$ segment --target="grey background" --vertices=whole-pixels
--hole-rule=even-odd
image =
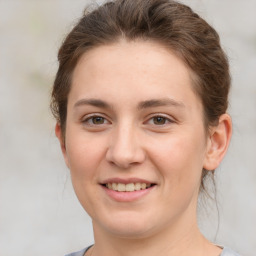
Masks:
[[[94,242],[90,220],[79,204],[73,192],[68,171],[64,164],[57,140],[54,135],[54,122],[49,109],[49,100],[50,90],[57,67],[56,54],[63,37],[72,27],[88,1],[76,0],[0,0],[0,256],[31,255],[44,256],[63,255],[68,252],[80,249]],[[256,149],[256,15],[256,0],[189,0],[183,1],[191,6],[211,24],[215,27],[220,34],[224,48],[230,59],[233,81],[229,113],[233,116],[234,132],[231,145],[227,156],[218,170],[217,179],[219,218],[214,203],[206,202],[199,210],[200,225],[206,236],[218,243],[231,247],[244,255],[253,256],[256,250]]]

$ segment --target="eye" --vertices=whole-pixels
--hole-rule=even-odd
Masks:
[[[155,125],[163,125],[167,122],[167,118],[160,116],[155,116],[157,117],[153,117],[152,120]]]
[[[101,116],[95,115],[94,116],[90,116],[86,118],[82,121],[83,124],[87,124],[92,126],[94,125],[98,126],[96,125],[102,125],[107,124],[109,123],[107,119]]]
[[[104,124],[105,119],[103,117],[95,116],[97,117],[92,117],[91,119],[92,123],[97,125],[102,124]]]
[[[149,119],[147,123],[151,125],[162,126],[175,122],[171,119],[161,115],[156,115],[158,116],[154,116]]]

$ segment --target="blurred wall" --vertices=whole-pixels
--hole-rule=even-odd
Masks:
[[[90,220],[79,204],[73,192],[68,171],[63,162],[58,143],[54,135],[54,122],[49,109],[49,100],[50,90],[57,67],[56,57],[58,48],[65,34],[69,31],[88,1],[84,0],[0,0],[0,256],[12,256],[16,255],[29,256],[46,256],[63,255],[68,252],[80,249],[92,243],[93,238]],[[247,256],[255,256],[256,246],[256,166],[254,162],[256,158],[256,21],[256,0],[193,0],[184,2],[191,6],[211,24],[215,27],[220,34],[224,48],[229,56],[232,71],[233,85],[229,112],[233,116],[234,134],[228,155],[218,170],[217,178],[219,218],[215,207],[210,203],[205,205],[200,217],[200,225],[205,234],[216,242],[230,247]]]

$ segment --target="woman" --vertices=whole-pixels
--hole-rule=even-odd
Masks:
[[[227,113],[228,97],[230,79],[228,62],[222,49],[217,32],[188,7],[174,1],[166,0],[118,0],[104,4],[93,11],[85,14],[66,38],[59,51],[59,66],[52,94],[52,109],[57,121],[55,130],[67,165],[70,170],[73,186],[80,202],[92,219],[95,241],[94,245],[79,252],[70,255],[112,256],[119,255],[199,256],[238,255],[230,250],[213,244],[204,237],[198,228],[196,217],[198,195],[203,192],[205,176],[212,175],[226,153],[232,132],[231,119]]]

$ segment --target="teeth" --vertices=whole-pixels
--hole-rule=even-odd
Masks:
[[[126,191],[126,185],[121,183],[118,183],[117,185],[117,189],[119,192],[123,192]]]
[[[108,188],[110,189],[112,189],[116,191],[117,189],[117,184],[116,183],[112,183],[112,188],[111,188],[111,184],[110,183]]]
[[[141,189],[146,189],[146,183],[142,183],[141,185]]]
[[[109,183],[105,185],[109,189],[110,189],[121,192],[131,192],[141,190],[143,190],[150,187],[151,185],[152,184],[140,183],[131,183],[127,184],[119,183]]]
[[[131,191],[129,192],[134,191],[135,188],[134,183],[128,183],[130,184],[126,184],[125,189],[126,187],[126,191]]]
[[[135,183],[135,190],[140,190],[141,188],[141,183]]]

